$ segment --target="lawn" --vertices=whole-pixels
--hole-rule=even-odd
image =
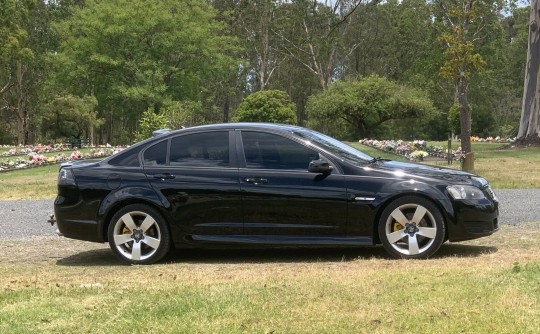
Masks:
[[[524,223],[517,226],[503,225],[500,231],[492,236],[458,244],[444,244],[435,257],[424,261],[391,260],[380,246],[355,249],[313,249],[245,250],[177,250],[159,264],[150,266],[126,266],[119,263],[106,245],[53,237],[36,237],[25,239],[0,241],[0,333],[326,333],[540,333],[540,223]],[[540,187],[540,149],[500,150],[493,144],[475,144],[477,173],[488,177],[495,186],[501,188]],[[2,199],[55,197],[58,165],[0,173],[0,195]],[[397,158],[363,146],[363,150],[374,156]],[[442,166],[446,162],[428,162]]]
[[[121,266],[105,245],[48,237],[14,241],[1,241],[0,270],[0,333],[305,333],[540,333],[540,231],[537,223],[522,227],[505,226],[495,236],[458,244],[445,244],[434,258],[423,261],[389,260],[381,247],[348,250],[340,249],[289,249],[258,251],[231,250],[227,251],[177,251],[166,258],[165,263],[149,266]]]
[[[57,187],[57,181],[59,165],[47,165],[47,166],[11,171],[0,172],[0,200],[29,199],[52,199],[56,195]]]

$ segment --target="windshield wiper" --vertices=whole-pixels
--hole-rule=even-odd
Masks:
[[[391,161],[390,159],[380,158],[382,157],[377,157],[372,159],[368,162],[372,164],[373,163],[374,163],[382,161]]]

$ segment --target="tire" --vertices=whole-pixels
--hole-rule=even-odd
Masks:
[[[108,239],[110,247],[114,254],[122,261],[131,264],[151,264],[157,262],[167,254],[171,246],[171,240],[168,227],[162,215],[156,210],[148,205],[140,204],[133,204],[122,208],[114,215],[108,228]]]
[[[378,230],[380,239],[386,251],[392,256],[396,258],[415,259],[423,259],[428,258],[434,254],[440,247],[445,239],[446,229],[444,219],[439,209],[430,201],[424,198],[415,196],[406,196],[397,199],[390,203],[384,210],[379,221]]]

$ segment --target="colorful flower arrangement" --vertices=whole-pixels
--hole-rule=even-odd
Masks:
[[[424,159],[425,158],[429,156],[429,155],[427,152],[419,150],[412,152],[410,155],[411,158],[415,160],[423,161]]]
[[[82,160],[96,158],[103,158],[117,153],[123,150],[125,147],[110,147],[93,148],[89,153],[83,153],[77,150],[68,155],[64,152],[60,152],[55,155],[47,157],[35,151],[30,151],[27,155],[27,159],[24,159],[21,155],[13,159],[8,159],[4,161],[0,161],[0,171],[27,168],[60,163],[68,161]]]
[[[470,137],[472,142],[483,142],[502,143],[512,143],[516,141],[516,137],[513,138],[509,137],[510,138],[504,137],[499,137],[501,136],[493,137],[481,138],[476,136],[472,136]]]
[[[441,146],[429,146],[428,148],[426,141],[422,140],[415,140],[411,142],[405,142],[402,140],[383,140],[381,141],[369,139],[364,139],[359,141],[362,144],[390,153],[394,153],[403,156],[409,160],[416,161],[422,161],[429,157],[432,157],[442,159],[447,159],[448,151]],[[460,146],[457,150],[451,150],[451,159],[456,160],[460,160],[464,157]]]
[[[67,145],[61,144],[50,145],[46,145],[36,144],[38,145],[17,146],[17,147],[2,145],[1,148],[2,148],[7,150],[1,153],[0,152],[0,156],[7,157],[11,156],[26,155],[32,153],[36,153],[40,154],[58,152],[70,150]]]

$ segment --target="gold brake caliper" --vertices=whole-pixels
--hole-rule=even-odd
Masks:
[[[396,231],[404,229],[403,224],[402,226],[399,222],[395,222],[393,228],[393,232],[397,232]]]

